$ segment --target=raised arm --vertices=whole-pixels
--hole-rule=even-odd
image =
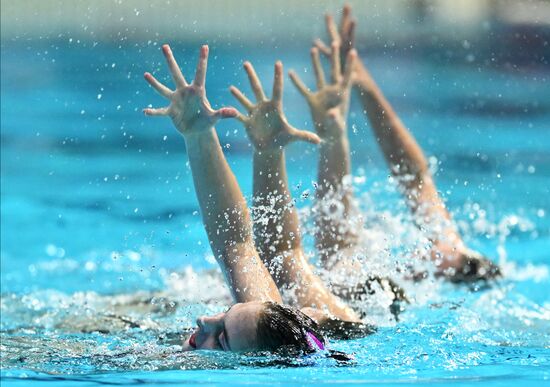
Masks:
[[[358,91],[364,108],[378,143],[391,170],[401,188],[406,199],[407,204],[415,215],[418,226],[427,231],[434,245],[431,257],[440,269],[453,280],[476,280],[498,275],[498,269],[487,260],[467,248],[458,232],[444,203],[438,193],[422,149],[400,119],[373,79],[363,62],[359,59],[355,62],[353,82]],[[339,36],[331,17],[327,16],[330,37],[334,40],[343,42],[340,46],[343,54],[354,47],[355,23],[351,16],[351,9],[349,5],[344,7]],[[320,41],[316,41],[316,46],[326,54],[330,56],[330,49]]]
[[[254,147],[254,178],[253,182],[254,194],[254,231],[258,248],[262,255],[269,258],[286,251],[301,249],[301,241],[298,216],[288,188],[288,181],[285,160],[284,147],[292,141],[302,140],[315,144],[320,142],[319,137],[313,133],[295,129],[287,121],[282,110],[282,97],[283,79],[281,62],[275,63],[275,72],[272,100],[267,100],[259,80],[251,64],[247,61],[244,66],[248,75],[258,104],[253,104],[235,87],[230,88],[233,94],[249,112],[249,117],[240,114],[236,117],[245,125],[249,137]]]
[[[206,97],[205,88],[205,81],[208,53],[208,46],[202,46],[194,82],[188,84],[182,74],[168,45],[164,45],[162,49],[176,86],[174,91],[163,85],[149,73],[145,73],[145,78],[156,91],[171,102],[168,107],[155,109],[151,108],[144,109],[144,114],[152,116],[169,116],[176,128],[184,137],[196,193],[199,203],[203,220],[212,250],[222,270],[236,302],[261,301],[270,300],[281,303],[280,295],[272,278],[259,258],[253,243],[250,217],[246,203],[235,178],[224,157],[214,126],[219,119],[237,116],[237,111],[233,108],[212,109]]]
[[[356,85],[372,128],[386,160],[401,189],[408,205],[414,214],[417,225],[426,231],[433,244],[431,257],[443,275],[455,282],[483,280],[500,275],[499,269],[487,259],[465,245],[445,205],[438,192],[429,168],[425,155],[413,136],[399,118],[377,85],[364,65],[360,63],[357,67]]]
[[[316,212],[316,245],[322,260],[326,262],[336,253],[355,244],[357,239],[356,228],[350,219],[353,215],[352,206],[352,191],[350,185],[344,185],[345,177],[351,174],[350,152],[346,121],[349,105],[352,72],[356,54],[355,50],[348,51],[343,74],[341,70],[340,49],[340,41],[333,41],[329,54],[331,66],[331,74],[330,81],[326,82],[317,48],[312,48],[311,53],[314,72],[316,76],[317,91],[313,92],[308,89],[294,72],[290,72],[290,77],[309,105],[316,131],[322,139],[318,163],[318,180]]]
[[[357,316],[327,289],[308,263],[302,249],[298,215],[289,191],[285,159],[284,147],[291,142],[301,140],[316,144],[320,142],[319,137],[313,133],[296,129],[289,124],[284,114],[282,105],[283,81],[282,63],[276,62],[272,100],[267,100],[259,80],[250,62],[245,62],[244,66],[257,101],[255,105],[235,87],[230,88],[232,93],[248,112],[247,116],[239,113],[237,117],[245,126],[248,136],[254,147],[254,231],[260,255],[281,289],[294,289],[297,303],[302,307],[314,307],[328,310],[332,315],[345,320],[354,320]]]

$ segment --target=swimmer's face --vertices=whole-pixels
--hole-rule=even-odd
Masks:
[[[259,302],[237,303],[225,312],[210,316],[202,316],[197,319],[197,330],[183,342],[183,351],[190,351],[200,349],[231,351],[237,352],[257,349],[258,345],[256,337],[257,324],[263,307],[262,303]]]

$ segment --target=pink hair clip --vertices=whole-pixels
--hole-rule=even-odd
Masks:
[[[325,350],[325,345],[312,333],[308,331],[306,334],[307,339],[309,348],[313,350]]]

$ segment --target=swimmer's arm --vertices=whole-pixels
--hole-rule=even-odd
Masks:
[[[172,102],[165,108],[144,110],[145,114],[157,116],[170,116],[176,128],[184,137],[197,196],[206,230],[212,250],[222,270],[236,302],[260,301],[271,300],[277,302],[281,301],[280,295],[269,273],[260,260],[253,243],[250,218],[245,200],[223,153],[213,125],[220,119],[234,117],[238,113],[232,108],[212,109],[206,99],[205,90],[205,79],[208,51],[207,45],[202,47],[195,79],[190,85],[185,81],[169,47],[164,45],[163,50],[177,87],[174,92],[160,83],[150,74],[146,73],[145,78],[157,91]]]
[[[412,135],[402,122],[391,105],[385,97],[364,65],[359,60],[356,69],[356,79],[355,83],[368,118],[378,143],[390,168],[391,172],[396,178],[406,198],[406,202],[413,212],[423,218],[420,223],[435,221],[439,222],[448,223],[445,233],[449,233],[458,235],[450,223],[450,215],[438,193],[429,169],[427,160],[422,150]]]
[[[363,106],[385,158],[402,189],[409,207],[416,216],[418,226],[431,232],[430,237],[435,245],[431,255],[441,270],[449,266],[458,267],[469,262],[471,253],[464,244],[437,190],[426,159],[422,150],[412,135],[403,124],[379,88],[361,60],[355,60],[353,82],[359,92]],[[338,33],[331,16],[327,15],[327,26],[332,39],[340,42],[341,59],[354,47],[355,29],[356,22],[351,16],[351,6],[344,6],[341,27]],[[315,44],[325,55],[330,56],[332,50],[318,39]],[[481,267],[492,266],[489,260],[483,259],[477,264]],[[499,271],[494,267],[486,270],[490,277]]]
[[[310,307],[314,306],[326,310],[331,315],[344,320],[356,321],[357,317],[355,313],[328,289],[320,278],[316,275],[304,254],[301,244],[299,221],[297,212],[288,189],[288,182],[283,149],[278,149],[272,152],[256,150],[254,156],[254,182],[255,210],[254,229],[257,245],[263,247],[261,254],[265,263],[271,270],[277,284],[281,288],[294,288],[295,302],[301,307]]]
[[[253,242],[250,217],[246,202],[241,192],[235,177],[226,161],[215,130],[211,127],[206,129],[205,132],[185,137],[186,146],[193,177],[196,193],[200,206],[204,224],[214,254],[222,270],[236,302],[259,301],[271,300],[281,302],[279,293],[273,279],[260,259]]]
[[[359,92],[362,103],[381,149],[393,175],[397,177],[407,199],[407,203],[413,212],[419,215],[444,224],[446,229],[443,233],[448,235],[459,243],[460,239],[450,221],[450,216],[438,193],[429,170],[427,161],[420,147],[414,138],[401,121],[378,87],[362,61],[358,58],[354,63],[353,74],[353,82]],[[355,27],[356,23],[351,14],[351,7],[347,4],[343,9],[341,26],[338,30],[331,16],[326,16],[327,29],[333,43],[338,42],[341,49],[340,58],[347,54],[355,46]],[[331,56],[331,48],[327,47],[321,40],[317,40],[314,45],[327,56]]]
[[[344,52],[341,48],[342,42],[331,17],[327,15],[327,27],[331,40],[331,48],[322,46],[330,60],[331,68],[331,81],[326,82],[319,56],[319,48],[315,47],[311,51],[312,61],[318,90],[311,93],[294,72],[290,75],[296,86],[308,101],[316,131],[323,140],[320,149],[318,164],[318,185],[316,193],[318,202],[318,209],[316,219],[316,246],[322,260],[326,260],[335,253],[356,243],[357,235],[349,220],[353,212],[352,207],[353,193],[349,184],[344,184],[344,178],[351,175],[350,149],[346,123],[349,105],[352,73],[357,52],[351,48]],[[341,215],[337,217],[333,215],[330,206],[331,202],[342,206],[342,210],[336,211]],[[345,56],[342,62],[340,56],[343,52]]]
[[[422,151],[410,133],[402,123],[390,104],[385,98],[361,60],[357,58],[354,62],[353,75],[353,82],[359,92],[363,105],[385,157],[391,169],[392,173],[396,176],[411,175],[415,178],[411,181],[403,181],[404,187],[409,195],[421,185],[425,178],[430,176],[426,159]],[[340,57],[349,53],[354,48],[355,22],[351,15],[351,7],[347,4],[343,9],[340,29],[338,29],[331,15],[326,15],[327,31],[332,43],[330,48],[318,38],[315,42],[316,47],[328,57],[333,57],[335,47],[340,47]],[[421,204],[422,198],[415,193],[410,204],[416,208]],[[433,183],[428,183],[425,195],[429,197],[437,193],[434,189]]]
[[[297,211],[288,188],[288,182],[284,149],[264,150],[255,149],[253,159],[253,171],[254,213],[254,232],[261,254],[271,260],[282,253],[293,250],[301,249],[301,238]]]
[[[283,112],[282,100],[283,86],[282,62],[275,63],[273,94],[272,100],[267,100],[260,82],[251,64],[247,61],[244,65],[257,101],[253,103],[235,87],[230,88],[232,93],[249,113],[245,116],[239,113],[237,117],[245,127],[249,138],[254,147],[253,165],[254,219],[254,232],[258,249],[262,258],[271,271],[280,286],[289,282],[289,272],[301,269],[302,263],[295,264],[290,257],[280,258],[293,251],[301,250],[301,240],[298,215],[289,190],[284,147],[291,142],[301,140],[317,144],[321,140],[313,133],[296,129],[289,124]]]
[[[296,129],[289,125],[283,113],[282,101],[283,83],[282,64],[278,61],[275,66],[275,75],[272,99],[267,101],[259,80],[251,64],[247,62],[244,66],[258,103],[254,104],[235,87],[230,88],[233,94],[249,112],[247,116],[239,114],[238,118],[244,125],[254,148],[254,231],[263,261],[269,267],[276,282],[279,287],[294,288],[296,303],[301,306],[316,306],[327,309],[331,314],[343,319],[352,319],[357,318],[354,313],[325,287],[321,279],[314,273],[303,252],[301,241],[298,215],[289,190],[284,149],[288,143],[299,140],[317,144],[321,140],[313,133]]]

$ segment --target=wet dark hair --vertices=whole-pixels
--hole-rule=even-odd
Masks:
[[[367,324],[343,321],[338,319],[328,318],[319,324],[300,310],[272,302],[264,302],[264,308],[260,314],[257,325],[257,341],[261,350],[280,353],[286,355],[299,353],[304,354],[310,354],[319,350],[311,342],[311,334],[325,347],[327,343],[326,337],[338,339],[349,339],[363,337],[376,331],[375,327]],[[348,362],[354,358],[343,352],[327,349],[327,356],[339,362]]]
[[[469,284],[481,281],[481,282],[485,282],[496,279],[502,275],[499,266],[493,263],[490,259],[473,250],[467,249],[461,254],[460,259],[463,263],[463,267],[459,270],[455,270],[447,275],[449,280],[454,283],[464,283]]]
[[[260,314],[257,325],[257,341],[261,350],[270,351],[277,351],[283,349],[306,353],[310,353],[316,351],[311,346],[308,333],[313,335],[325,346],[326,340],[320,329],[318,324],[311,318],[299,310],[291,307],[272,302],[263,302],[264,307]]]

